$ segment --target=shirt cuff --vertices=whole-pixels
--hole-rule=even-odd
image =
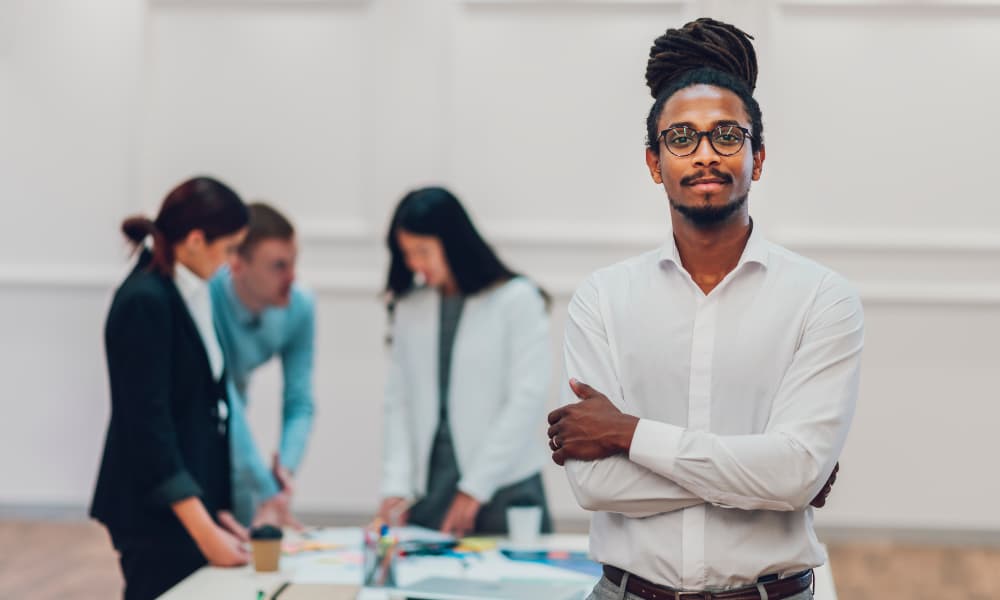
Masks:
[[[174,503],[185,498],[201,496],[203,492],[201,488],[190,475],[187,471],[181,470],[156,486],[149,494],[148,498],[153,505],[168,507]]]
[[[482,504],[487,504],[491,499],[497,488],[483,482],[479,482],[467,480],[463,480],[457,483],[458,490],[475,499]]]
[[[672,477],[674,472],[675,460],[679,452],[681,440],[685,430],[674,425],[645,419],[640,419],[634,432],[630,448],[629,459],[633,462],[665,477]]]
[[[398,497],[413,499],[415,495],[413,491],[409,486],[399,482],[390,481],[389,479],[384,479],[380,488],[380,494],[381,498]]]

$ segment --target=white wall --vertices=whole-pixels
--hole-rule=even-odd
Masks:
[[[300,509],[358,514],[372,507],[377,487],[385,317],[376,298],[386,262],[381,242],[388,212],[406,189],[434,181],[452,186],[512,265],[534,276],[555,294],[554,331],[561,331],[568,295],[586,272],[662,243],[667,216],[663,194],[648,179],[642,159],[643,122],[650,102],[642,84],[645,59],[653,37],[702,13],[732,20],[756,35],[768,155],[764,178],[752,193],[752,213],[773,239],[837,268],[856,283],[864,296],[868,328],[861,401],[832,502],[818,517],[823,525],[1000,530],[994,504],[1000,485],[991,475],[1000,410],[993,374],[1000,348],[1000,204],[992,181],[1000,87],[992,64],[1000,52],[1000,0],[948,1],[389,0],[0,0],[0,365],[4,397],[0,433],[0,505],[86,504],[95,476],[108,410],[100,331],[110,293],[128,265],[116,226],[130,211],[153,211],[170,185],[194,173],[210,172],[232,183],[247,198],[265,198],[285,208],[301,226],[304,280],[319,296],[317,432],[300,477]],[[273,447],[278,425],[278,373],[272,366],[256,379],[251,418],[266,447]],[[581,516],[555,466],[545,474],[557,516]]]

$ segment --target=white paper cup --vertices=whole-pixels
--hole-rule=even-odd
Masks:
[[[515,506],[507,508],[506,514],[509,536],[511,543],[518,546],[537,544],[540,535],[542,520],[542,508],[537,506]]]

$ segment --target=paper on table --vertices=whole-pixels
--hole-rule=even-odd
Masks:
[[[548,581],[517,582],[508,580],[492,581],[474,580],[466,578],[447,578],[433,577],[396,590],[396,594],[400,594],[406,597],[423,598],[427,597],[445,600],[580,600],[588,590],[584,588],[580,582]]]
[[[466,571],[467,560],[454,556],[422,556],[418,557],[408,557],[397,564],[396,571],[397,585],[409,585],[417,581],[430,577],[463,577]]]
[[[286,561],[282,566],[293,573],[291,580],[297,584],[360,584],[363,578],[362,569],[362,558],[359,551],[354,551],[296,556],[293,561]]]
[[[306,536],[309,541],[343,545],[343,550],[320,551],[313,553],[301,553],[286,557],[282,565],[292,573],[292,581],[299,584],[310,583],[360,583],[363,579],[363,556],[361,550],[363,543],[363,534],[360,528],[326,528],[312,531]],[[401,541],[453,541],[454,538],[434,530],[411,526],[392,528],[391,533]],[[414,565],[418,571],[409,581],[425,577],[427,573],[446,575],[456,574],[462,569],[460,560],[452,558],[427,564],[417,561]],[[406,563],[417,560],[409,558]],[[411,570],[408,565],[403,571]]]
[[[464,578],[487,581],[554,581],[581,582],[592,586],[599,579],[585,574],[543,564],[511,561],[499,555],[488,553],[481,557],[460,558],[453,556],[413,557],[400,562],[396,571],[398,585],[405,586],[430,577]]]
[[[350,527],[334,528],[324,528],[308,531],[303,537],[309,540],[331,544],[337,544],[354,548],[360,548],[363,540],[362,531],[359,527]]]
[[[398,584],[405,585],[429,577],[465,577],[484,580],[549,581],[597,581],[585,574],[544,564],[509,560],[496,551],[486,551],[479,554],[407,557],[398,563],[396,575]],[[362,535],[358,528],[330,529],[314,531],[307,537],[311,540],[343,544],[351,549],[285,556],[282,564],[292,575],[291,580],[296,583],[359,583],[363,578],[361,545]],[[455,539],[433,530],[410,526],[391,529],[401,541],[446,541]]]
[[[403,526],[390,528],[390,534],[396,536],[399,542],[423,541],[426,542],[446,542],[455,541],[454,537],[439,531],[417,526]]]
[[[548,565],[562,569],[583,573],[599,578],[603,573],[602,565],[590,559],[587,553],[583,552],[543,551],[524,552],[504,550],[500,553],[510,560]]]
[[[547,581],[573,581],[596,582],[599,578],[578,572],[543,564],[509,560],[498,554],[488,553],[483,556],[482,560],[471,562],[465,572],[466,577],[489,580],[532,581],[538,580]]]
[[[500,540],[497,546],[502,550],[506,549],[520,551],[556,551],[579,552],[588,552],[589,548],[589,539],[585,536],[558,534],[551,534],[543,536],[536,544],[524,545],[514,544],[508,540]]]

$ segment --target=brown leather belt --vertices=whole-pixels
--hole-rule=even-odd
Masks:
[[[630,573],[626,585],[626,592],[650,600],[760,600],[761,596],[755,584],[751,586],[730,590],[713,592],[705,591],[683,591],[655,584]],[[813,577],[812,570],[803,572],[786,578],[769,581],[761,584],[766,592],[768,600],[778,600],[799,594],[811,586]],[[604,576],[614,584],[619,587],[625,571],[615,567],[604,564],[603,569]]]

